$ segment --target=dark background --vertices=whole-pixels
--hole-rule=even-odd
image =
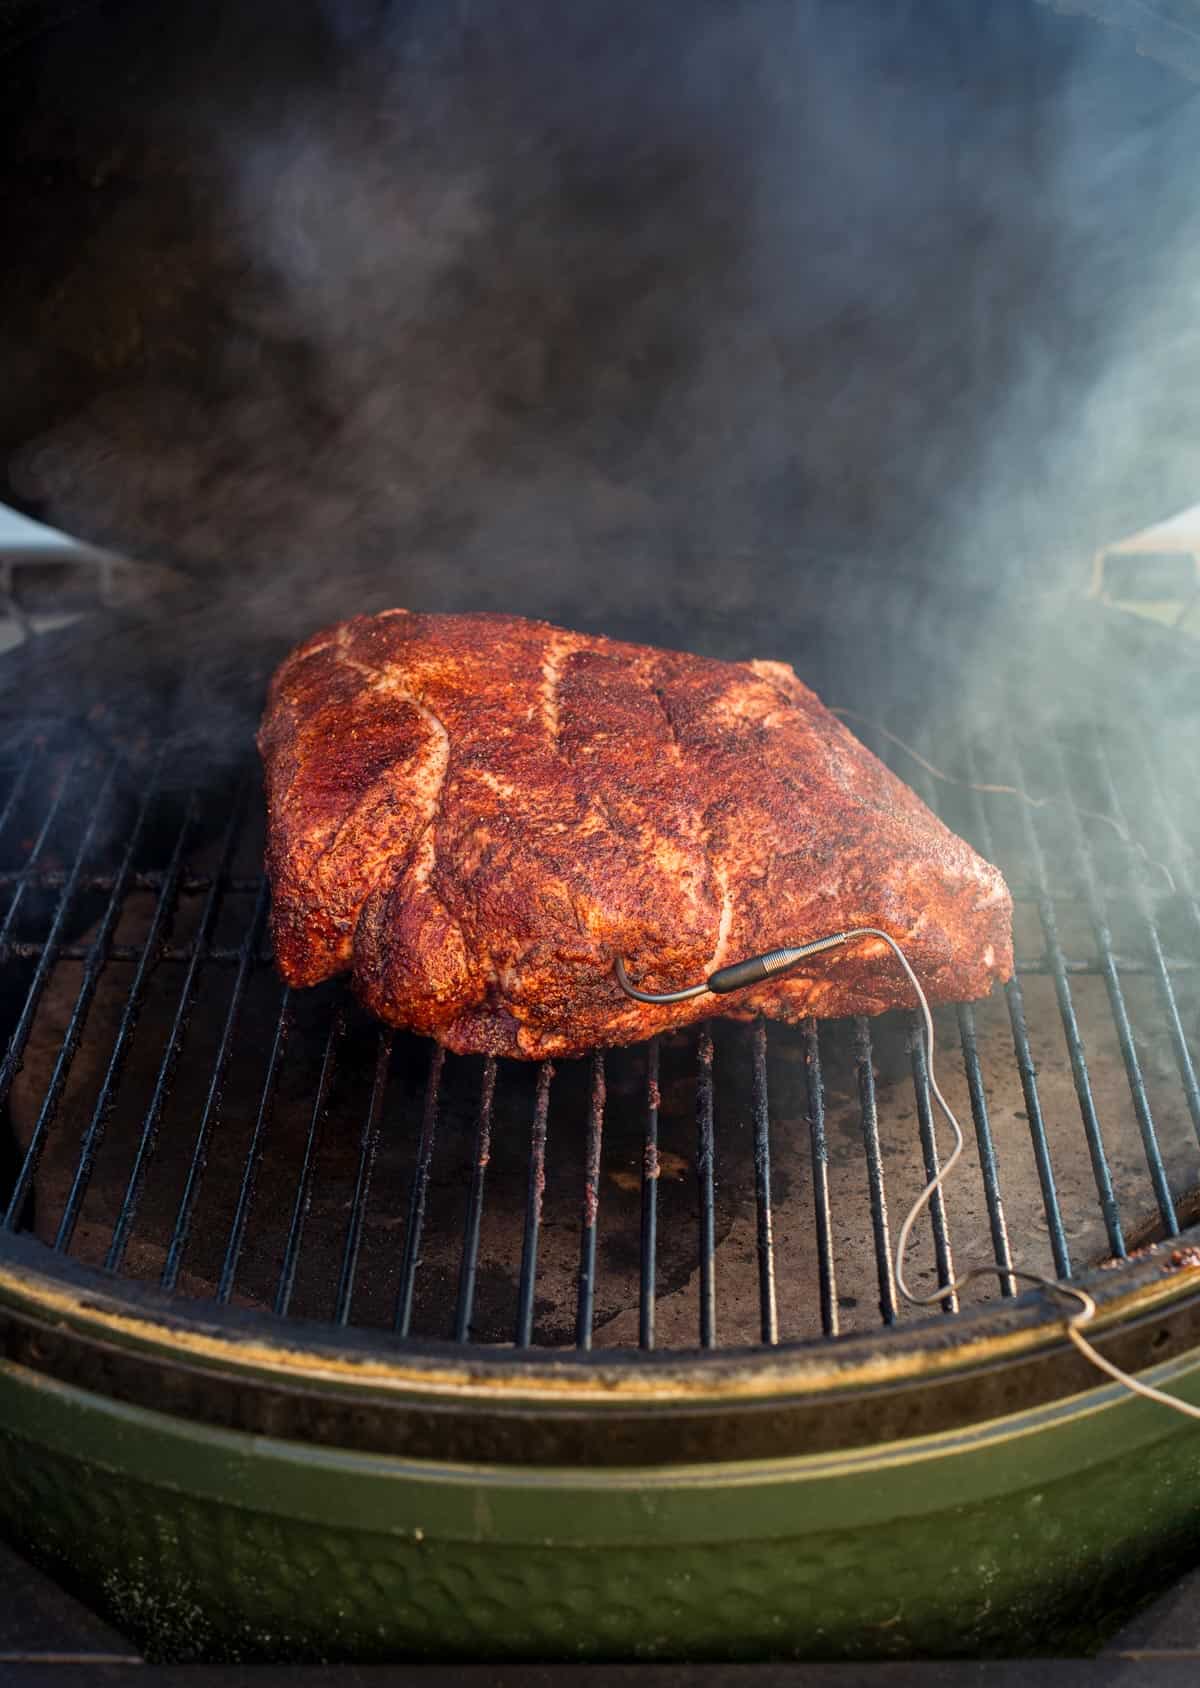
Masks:
[[[1200,110],[1196,86],[1162,63],[1138,57],[1128,34],[1024,0],[760,0],[731,4],[381,4],[368,0],[156,5],[133,3],[85,7],[0,59],[0,482],[10,498],[75,534],[238,582],[239,601],[270,626],[293,623],[298,588],[319,614],[370,599],[511,608],[567,618],[686,605],[738,614],[763,593],[801,592],[809,559],[836,559],[846,577],[906,574],[974,583],[1018,567],[1042,577],[1197,494],[1200,350],[1194,303]]]

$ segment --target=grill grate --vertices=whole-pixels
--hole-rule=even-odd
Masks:
[[[247,1303],[420,1339],[643,1348],[762,1344],[904,1322],[891,1262],[896,1218],[939,1164],[925,1055],[915,1014],[791,1028],[714,1022],[634,1049],[541,1067],[456,1058],[368,1021],[339,986],[295,994],[278,984],[267,947],[260,804],[252,767],[231,783],[175,746],[149,762],[112,760],[54,727],[9,746],[0,759],[0,977],[7,1032],[0,1081],[12,1148],[4,1227],[32,1230],[55,1250],[186,1296]],[[929,1208],[913,1277],[945,1286],[968,1259],[1014,1260],[1063,1275],[1190,1223],[1200,1206],[1200,1088],[1188,1039],[1196,1024],[1200,915],[1184,846],[1191,815],[1133,732],[1087,730],[1065,742],[1028,732],[960,745],[952,767],[966,781],[1015,784],[1064,800],[1040,805],[932,781],[893,749],[889,759],[954,826],[1004,868],[1017,897],[1018,976],[989,1003],[937,1011],[945,1082],[974,1128],[975,1165]],[[1092,816],[1141,825],[1146,851],[1167,862],[1175,883]],[[1011,1297],[1018,1286],[1007,1277],[977,1295]]]

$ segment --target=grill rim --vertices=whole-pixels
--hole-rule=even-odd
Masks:
[[[371,1331],[346,1330],[198,1301],[190,1317],[171,1296],[56,1256],[48,1246],[19,1233],[0,1240],[0,1350],[8,1364],[178,1418],[357,1451],[499,1465],[685,1465],[776,1457],[864,1448],[979,1424],[1074,1397],[1081,1406],[1122,1399],[1121,1387],[1104,1383],[1061,1335],[1062,1315],[1034,1293],[945,1319],[935,1316],[903,1329],[740,1349],[682,1351],[468,1350],[451,1343],[404,1343]],[[1135,1373],[1200,1350],[1200,1279],[1171,1265],[1180,1244],[1200,1243],[1198,1226],[1122,1265],[1081,1278],[1098,1300],[1100,1347],[1122,1367]]]

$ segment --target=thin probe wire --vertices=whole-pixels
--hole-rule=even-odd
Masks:
[[[1067,799],[1052,795],[1036,797],[1019,787],[1007,784],[968,781],[946,773],[927,760],[923,755],[885,726],[851,709],[831,705],[829,712],[843,719],[855,722],[872,730],[905,753],[933,778],[943,783],[986,794],[1010,795],[1017,798],[1031,808],[1043,808],[1067,803]],[[1136,852],[1149,866],[1162,874],[1172,895],[1177,895],[1176,881],[1169,867],[1152,856],[1142,842],[1134,837],[1126,825],[1114,816],[1076,806],[1076,812],[1083,818],[1109,826],[1126,847]]]
[[[952,1129],[955,1139],[955,1148],[937,1175],[930,1181],[909,1210],[900,1231],[896,1246],[895,1275],[900,1292],[915,1306],[930,1306],[941,1301],[949,1290],[957,1290],[982,1277],[1005,1275],[1000,1262],[968,1268],[951,1283],[923,1296],[911,1292],[904,1275],[904,1261],[913,1228],[926,1205],[942,1185],[964,1150],[964,1136],[960,1123],[940,1090],[935,1076],[933,1019],[926,994],[900,945],[886,933],[876,930],[874,935],[885,940],[895,954],[919,1000],[927,1047],[927,1067],[930,1089]],[[1190,1418],[1200,1420],[1200,1408],[1138,1379],[1105,1358],[1082,1333],[1080,1327],[1091,1322],[1098,1312],[1093,1297],[1082,1288],[1014,1267],[1011,1275],[1027,1282],[1078,1301],[1080,1309],[1067,1319],[1065,1334],[1086,1360],[1129,1391],[1170,1408]],[[848,939],[870,929],[847,932]]]
[[[1091,1364],[1130,1392],[1200,1421],[1200,1408],[1127,1374],[1101,1354],[1080,1331],[1098,1315],[1094,1298],[1080,1287],[1029,1270],[996,1262],[970,1266],[947,1284],[941,1284],[926,1295],[911,1290],[905,1276],[905,1260],[914,1227],[936,1192],[941,1189],[965,1150],[965,1138],[960,1123],[941,1090],[936,1077],[934,1023],[926,993],[900,944],[882,928],[856,927],[837,935],[845,942],[860,938],[881,939],[893,952],[916,995],[922,1019],[929,1089],[954,1133],[954,1148],[939,1171],[926,1185],[907,1212],[896,1241],[894,1259],[896,1284],[905,1300],[915,1307],[930,1307],[981,1278],[1014,1278],[1078,1302],[1078,1310],[1068,1316],[1064,1332],[1077,1350]],[[656,996],[631,987],[622,959],[616,962],[617,978],[627,993],[645,1002],[672,1002],[703,993],[706,985]]]
[[[934,1027],[925,993],[901,948],[887,933],[878,932],[894,951],[918,998],[924,1024],[930,1089],[955,1134],[955,1148],[943,1167],[917,1199],[902,1225],[896,1248],[896,1281],[904,1297],[914,1305],[929,1306],[941,1301],[946,1293],[987,1275],[1001,1275],[1000,1265],[971,1267],[953,1282],[922,1298],[911,1293],[905,1280],[903,1266],[911,1233],[921,1213],[964,1152],[964,1136],[960,1125],[937,1085],[934,1064]],[[1131,1392],[1200,1421],[1200,1409],[1121,1370],[1104,1356],[1082,1335],[1081,1328],[1097,1315],[1096,1303],[1089,1293],[1079,1287],[1013,1267],[1011,1276],[1069,1297],[1079,1302],[1079,1310],[1067,1320],[1066,1334],[1078,1351],[1095,1367]],[[1004,784],[967,781],[945,773],[885,726],[849,709],[833,707],[831,713],[866,726],[903,751],[936,780],[984,793],[1015,796],[1033,809],[1064,801],[1051,796],[1037,798],[1018,787]],[[1170,867],[1151,856],[1143,843],[1116,817],[1078,808],[1080,816],[1108,824],[1122,841],[1162,874],[1173,895],[1178,890]]]

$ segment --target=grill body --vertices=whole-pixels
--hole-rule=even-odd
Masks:
[[[158,1657],[375,1658],[435,1653],[461,1656],[749,1658],[771,1655],[870,1657],[1014,1651],[1034,1636],[1043,1648],[1088,1648],[1160,1576],[1194,1550],[1194,1502],[1200,1457],[1186,1424],[1110,1388],[925,1435],[920,1405],[910,1408],[909,1436],[861,1449],[746,1459],[737,1427],[754,1418],[752,1372],[656,1379],[642,1416],[721,1413],[726,1423],[707,1460],[610,1466],[381,1454],[198,1422],[197,1416],[121,1400],[112,1390],[78,1386],[10,1360],[1,1369],[0,1503],[9,1533],[85,1586]],[[560,1366],[515,1386],[512,1377],[467,1379],[429,1357],[372,1379],[376,1390],[422,1403],[427,1421],[486,1399],[494,1419],[509,1418],[508,1452],[559,1416],[604,1414],[630,1378]],[[173,1369],[213,1367],[221,1346],[213,1330],[183,1333],[60,1284],[4,1274],[4,1321],[11,1353],[20,1305],[26,1342],[40,1315],[86,1331],[102,1378],[101,1348],[160,1350]],[[303,1332],[289,1350],[233,1333],[212,1394],[229,1398],[231,1370],[280,1369],[292,1394],[367,1393],[365,1356],[303,1354]],[[865,1396],[886,1418],[889,1384],[861,1385],[873,1366],[849,1363],[843,1386],[827,1391],[826,1414],[861,1412]],[[1195,1353],[1155,1368],[1156,1380],[1200,1401]],[[1152,1344],[1173,1328],[1157,1272],[1144,1285]],[[786,1416],[785,1380],[758,1378],[758,1415]],[[1003,1368],[1004,1344],[980,1342],[976,1370]],[[920,1399],[935,1400],[945,1370],[931,1353]]]
[[[1196,1443],[1187,1423],[1098,1379],[1062,1337],[1060,1306],[1002,1281],[966,1305],[916,1319],[898,1306],[889,1257],[897,1216],[937,1159],[921,1045],[905,1015],[853,1026],[704,1028],[654,1047],[545,1068],[461,1062],[362,1022],[339,989],[282,997],[266,944],[254,774],[173,739],[166,753],[121,710],[31,721],[27,674],[3,771],[5,1054],[0,1070],[11,1136],[0,1262],[0,1521],[28,1552],[70,1577],[158,1657],[633,1656],[876,1656],[1084,1646],[1195,1544]],[[796,663],[827,697],[892,725],[958,777],[995,785],[1019,769],[1055,813],[902,773],[1006,869],[1018,901],[1020,972],[1005,996],[939,1017],[942,1066],[973,1137],[971,1167],[920,1237],[913,1267],[933,1286],[978,1254],[1086,1275],[1101,1308],[1096,1338],[1119,1365],[1200,1400],[1200,1312],[1189,1227],[1199,1178],[1193,1066],[1197,920],[1186,848],[1163,860],[1189,828],[1194,664],[1169,641],[1098,615],[1021,645],[970,723],[953,723],[928,693],[906,720],[855,629],[814,628]],[[732,655],[779,648],[759,629],[737,653],[725,628],[710,643]],[[1108,833],[1128,809],[1141,850]]]

